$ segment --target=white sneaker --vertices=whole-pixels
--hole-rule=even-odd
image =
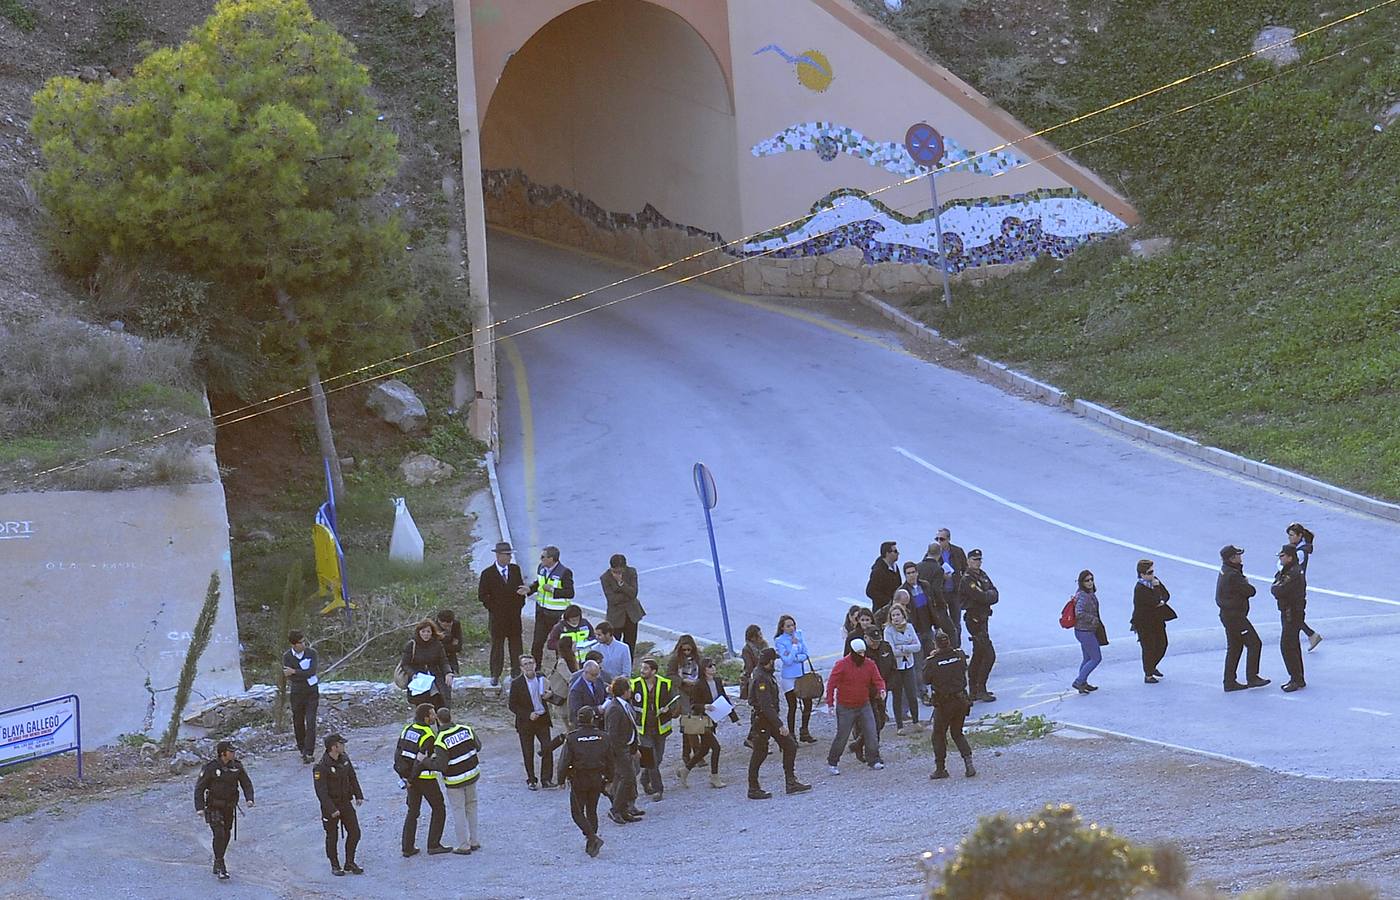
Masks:
[[[828,765],[828,773],[834,776],[838,776],[841,774],[839,768],[835,765]]]
[[[872,768],[876,770],[882,770],[886,767],[883,762],[878,762],[878,761],[872,765]]]

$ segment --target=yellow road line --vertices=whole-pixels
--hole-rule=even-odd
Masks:
[[[529,525],[530,545],[525,560],[533,560],[539,549],[539,540],[536,510],[536,474],[533,417],[525,362],[512,338],[503,336],[498,340],[512,371],[521,418],[523,475],[526,513]]]

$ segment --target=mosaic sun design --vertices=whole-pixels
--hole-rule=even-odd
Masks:
[[[841,153],[855,156],[898,176],[912,177],[925,170],[913,160],[900,142],[874,140],[849,127],[827,122],[809,122],[793,125],[754,145],[750,152],[757,157],[772,156],[791,151],[810,150],[816,152],[824,161],[832,161]],[[945,136],[943,164],[957,163],[944,171],[958,171],[989,176],[1006,172],[1023,162],[1009,150],[980,154],[962,147],[955,139]]]

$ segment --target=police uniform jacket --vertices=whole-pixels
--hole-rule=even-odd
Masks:
[[[1249,600],[1256,592],[1254,586],[1250,584],[1243,574],[1242,567],[1224,563],[1218,576],[1215,597],[1222,621],[1237,621],[1246,619],[1249,613]]]
[[[252,782],[241,762],[236,759],[226,764],[215,758],[204,766],[195,786],[194,804],[197,812],[211,809],[232,810],[236,805],[240,787],[246,800],[251,803],[255,800]]]
[[[988,619],[993,613],[991,607],[999,601],[999,592],[985,571],[968,569],[963,573],[959,593],[965,619]]]
[[[927,658],[924,668],[924,680],[933,687],[935,695],[955,695],[967,691],[967,656],[962,650],[949,647],[939,650]]]
[[[753,670],[749,698],[752,713],[751,722],[755,729],[761,729],[776,737],[784,726],[779,709],[779,687],[773,674],[761,666]]]
[[[1287,615],[1304,612],[1306,601],[1306,578],[1300,565],[1296,562],[1289,564],[1276,574],[1271,590],[1277,602],[1278,609]]]
[[[356,799],[363,801],[364,797],[354,768],[348,755],[342,752],[340,759],[333,759],[325,752],[313,768],[313,781],[317,797],[320,803],[323,818],[329,818],[337,811],[337,807]]]
[[[607,736],[592,725],[587,725],[570,732],[564,742],[564,747],[559,764],[559,780],[571,779],[576,787],[600,789],[605,775],[610,767],[610,750]]]

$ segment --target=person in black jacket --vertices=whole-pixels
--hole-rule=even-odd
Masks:
[[[1134,587],[1134,607],[1131,619],[1131,630],[1135,632],[1140,643],[1145,683],[1156,683],[1163,676],[1158,667],[1164,657],[1168,644],[1166,622],[1175,615],[1167,605],[1171,595],[1155,574],[1155,563],[1149,559],[1142,559],[1137,564],[1138,579]]]
[[[345,739],[337,733],[325,738],[325,753],[313,768],[313,782],[321,813],[321,818],[325,832],[325,848],[333,875],[342,876],[347,872],[359,875],[365,872],[355,861],[355,852],[361,836],[355,805],[363,803],[364,797],[354,767],[345,751]],[[338,834],[343,827],[346,835],[344,868],[340,864],[338,850]]]
[[[971,706],[967,688],[967,656],[962,650],[953,647],[950,636],[942,633],[936,637],[936,652],[925,661],[924,678],[933,690],[934,724],[932,738],[936,767],[930,779],[945,779],[949,777],[945,764],[947,749],[947,737],[949,732],[964,761],[966,778],[977,775],[972,763],[971,749],[963,733],[963,724]]]
[[[895,541],[885,541],[880,546],[880,555],[872,565],[865,592],[872,603],[872,611],[877,612],[892,602],[893,596],[903,579],[897,566],[899,552]]]
[[[631,682],[627,676],[621,675],[614,678],[609,687],[610,698],[604,705],[604,729],[607,736],[611,762],[611,806],[608,818],[620,825],[640,820],[645,814],[634,805],[638,794],[636,757],[639,747],[636,715],[630,704]]]
[[[433,620],[440,636],[447,662],[448,674],[453,675],[459,674],[459,655],[462,649],[464,636],[461,624],[457,618],[454,609],[444,609],[439,611]]]
[[[999,600],[999,592],[987,573],[982,568],[983,551],[975,548],[967,554],[967,567],[963,573],[958,592],[966,626],[972,645],[972,654],[968,673],[970,698],[980,702],[995,702],[997,698],[987,687],[988,678],[996,659],[996,651],[989,634],[989,620],[993,612],[992,608]]]
[[[213,837],[213,874],[223,881],[230,877],[225,864],[225,853],[232,833],[236,831],[237,802],[240,788],[249,807],[254,807],[254,789],[250,778],[243,766],[237,759],[233,744],[228,741],[220,741],[216,746],[216,759],[205,764],[196,782],[194,794],[195,811],[209,824]]]
[[[762,788],[759,779],[760,766],[769,754],[769,740],[774,739],[782,752],[787,794],[795,794],[810,790],[812,785],[799,782],[795,774],[797,745],[779,713],[779,687],[773,671],[778,655],[774,648],[768,647],[760,651],[759,666],[753,671],[750,691],[752,751],[748,771],[748,799],[771,799],[772,794]]]
[[[523,652],[521,614],[526,593],[521,568],[512,561],[513,549],[509,543],[502,541],[495,544],[495,563],[482,570],[479,577],[478,598],[488,613],[490,641],[490,660],[489,664],[492,686],[499,686],[504,666],[504,655],[509,643],[512,679],[519,676],[519,659]]]
[[[610,767],[610,753],[606,736],[594,724],[596,712],[592,706],[584,706],[578,711],[579,727],[568,734],[561,753],[559,777],[561,785],[567,780],[570,786],[571,817],[586,838],[585,851],[590,857],[596,857],[604,841],[598,834],[597,804],[603,791]]]
[[[1230,544],[1220,550],[1222,566],[1217,579],[1216,600],[1221,621],[1226,633],[1227,645],[1224,673],[1224,691],[1230,692],[1268,685],[1270,680],[1259,676],[1262,642],[1248,618],[1250,598],[1257,592],[1243,574],[1242,549]],[[1241,654],[1247,650],[1246,670],[1247,680],[1243,684],[1238,681],[1238,666]]]
[[[540,775],[545,788],[553,787],[554,770],[549,705],[561,703],[563,698],[554,697],[545,678],[537,673],[534,657],[523,653],[518,660],[523,673],[513,679],[509,687],[508,707],[515,717],[515,725],[519,738],[528,787],[533,791],[539,789],[534,762],[534,747],[538,742],[541,761]]]
[[[708,718],[716,701],[722,698],[732,706],[728,716],[735,724],[740,721],[737,711],[732,708],[733,704],[726,691],[723,679],[719,676],[716,663],[709,656],[700,660],[700,678],[686,690],[692,702],[691,712],[695,715],[704,715]],[[709,729],[698,737],[688,758],[683,754],[682,768],[685,774],[678,772],[682,785],[687,786],[686,776],[690,770],[702,763],[707,753],[710,759],[710,783],[712,788],[722,788],[727,785],[719,777],[719,759],[721,748],[715,733],[715,725],[712,719]]]
[[[308,647],[301,631],[293,630],[288,635],[289,649],[285,651],[282,660],[282,671],[288,688],[295,738],[304,764],[312,762],[316,738],[316,719],[319,700],[318,671],[318,657],[314,648]]]
[[[1281,618],[1282,631],[1280,641],[1281,653],[1290,677],[1289,681],[1282,686],[1282,691],[1292,693],[1306,686],[1301,645],[1301,632],[1304,626],[1306,599],[1306,577],[1300,564],[1296,545],[1284,544],[1278,555],[1282,567],[1275,577],[1271,590],[1276,599]]]
[[[963,574],[967,567],[967,556],[963,549],[951,542],[951,531],[946,528],[940,528],[936,534],[935,543],[930,548],[930,555],[934,555],[939,569],[943,573],[941,584],[952,629],[949,633],[953,638],[953,646],[960,646],[961,641],[960,606],[958,591]]]
[[[432,676],[432,685],[427,689],[414,694],[412,684],[407,689],[409,706],[416,707],[421,703],[429,703],[436,707],[450,705],[450,685],[446,655],[435,624],[430,620],[424,619],[414,627],[414,636],[405,646],[402,652],[400,664],[410,675],[424,673]]]
[[[574,576],[570,568],[561,564],[559,548],[551,545],[542,549],[536,579],[526,587],[524,596],[535,596],[534,625],[531,653],[538,667],[543,661],[543,651],[550,632],[562,617],[563,610],[571,603],[575,596]]]

